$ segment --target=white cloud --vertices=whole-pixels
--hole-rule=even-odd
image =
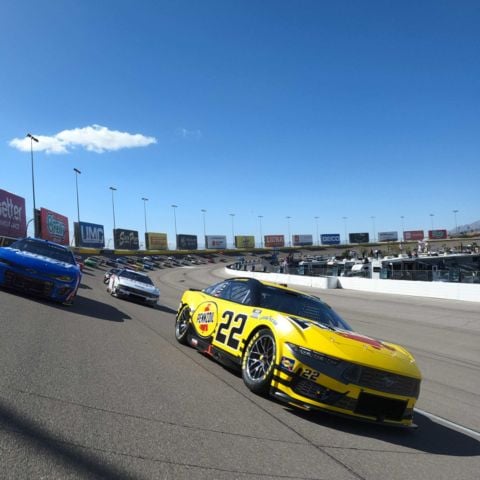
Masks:
[[[54,154],[63,154],[68,153],[76,148],[83,148],[88,151],[92,151],[98,153],[102,153],[106,151],[114,151],[127,148],[145,147],[158,141],[153,137],[148,137],[141,134],[132,134],[109,129],[99,125],[93,125],[85,127],[68,130],[64,130],[52,136],[34,135],[39,141],[32,144],[34,151],[43,151]],[[10,141],[9,145],[21,151],[30,151],[31,139],[26,137],[24,138],[15,138]]]
[[[190,130],[183,128],[179,128],[176,130],[176,134],[184,139],[194,139],[198,140],[202,138],[202,132],[199,130]]]

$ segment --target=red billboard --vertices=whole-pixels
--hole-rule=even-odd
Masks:
[[[428,233],[428,238],[433,240],[446,239],[447,239],[447,230],[443,229],[438,229],[436,230],[429,230]]]
[[[25,203],[25,199],[4,190],[0,190],[0,235],[10,237],[17,238],[26,236],[26,224]]]
[[[44,208],[40,208],[40,238],[58,243],[64,245],[69,245],[69,239],[68,218],[62,215]]]
[[[413,231],[404,231],[404,240],[407,241],[420,241],[424,239],[424,231],[422,230],[417,230]]]
[[[265,235],[264,238],[264,243],[265,247],[283,247],[285,246],[285,242],[284,235]]]

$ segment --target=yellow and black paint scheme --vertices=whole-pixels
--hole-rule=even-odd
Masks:
[[[264,380],[268,381],[270,394],[294,407],[306,410],[322,410],[384,424],[409,427],[413,425],[413,412],[420,390],[421,375],[414,358],[406,349],[398,345],[374,339],[343,328],[332,328],[307,318],[292,315],[280,310],[258,307],[259,302],[240,303],[197,290],[187,290],[182,297],[178,313],[187,307],[190,313],[188,325],[188,343],[206,354],[231,367],[246,369],[248,349],[256,340],[256,335],[270,332],[274,342],[274,356],[271,368],[265,369]],[[255,289],[266,284],[288,294],[305,294],[286,287],[253,280]],[[253,279],[242,279],[251,283]]]

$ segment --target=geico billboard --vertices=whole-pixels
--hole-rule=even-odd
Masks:
[[[178,234],[177,237],[177,249],[182,250],[196,250],[198,247],[198,242],[197,237],[196,235]]]
[[[369,234],[365,232],[360,232],[362,233],[349,233],[349,242],[352,243],[368,243],[369,241]]]
[[[428,238],[431,239],[446,239],[447,237],[447,230],[443,229],[438,229],[436,230],[429,230],[428,233]]]
[[[313,236],[309,234],[299,235],[301,234],[295,234],[297,235],[293,235],[293,245],[296,246],[312,246],[313,244]]]
[[[340,234],[322,234],[321,237],[321,241],[322,245],[339,245],[340,243]]]
[[[145,244],[147,250],[168,250],[167,234],[165,233],[145,233]]]
[[[69,239],[68,218],[60,214],[41,207],[40,212],[40,238],[58,243],[64,245],[69,245]]]
[[[4,190],[0,190],[0,235],[4,236],[17,238],[26,236],[26,224],[25,203],[25,199]]]
[[[235,236],[235,247],[238,248],[254,248],[255,246],[255,238],[254,236],[250,236],[238,235],[240,236]]]
[[[139,236],[138,231],[134,231],[125,229],[116,229],[113,231],[114,235],[114,249],[136,250],[140,249],[139,248]]]
[[[404,231],[404,237],[405,241],[414,241],[423,240],[424,238],[424,231],[422,230],[416,230],[414,231]]]
[[[83,222],[74,222],[74,229],[75,245],[78,247],[103,248],[105,245],[104,227],[101,225],[91,223]]]
[[[394,231],[390,231],[392,232],[379,232],[378,235],[378,241],[380,242],[393,241],[398,241],[398,232]]]
[[[226,249],[227,247],[227,238],[226,236],[214,235],[209,235],[205,237],[205,244],[207,249]]]
[[[265,235],[264,238],[264,243],[265,247],[284,247],[285,245],[285,240],[284,235]]]

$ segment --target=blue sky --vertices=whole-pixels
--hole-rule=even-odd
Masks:
[[[235,234],[260,236],[259,215],[263,215],[262,234],[287,234],[289,222],[291,234],[316,234],[316,215],[320,234],[352,232],[401,230],[403,214],[406,229],[453,228],[455,208],[459,225],[479,220],[480,134],[480,3],[476,1],[251,1],[223,0],[181,1],[2,0],[0,10],[0,188],[25,197],[29,213],[33,207],[28,131],[42,139],[34,152],[36,204],[68,216],[72,225],[77,216],[74,167],[83,172],[78,176],[81,220],[105,225],[107,240],[113,227],[110,185],[115,187],[116,226],[145,232],[142,197],[146,197],[148,231],[165,232],[173,240],[174,224],[172,204],[176,204],[178,233],[203,235],[202,208],[205,213],[207,234],[227,235],[231,243],[233,216]]]

